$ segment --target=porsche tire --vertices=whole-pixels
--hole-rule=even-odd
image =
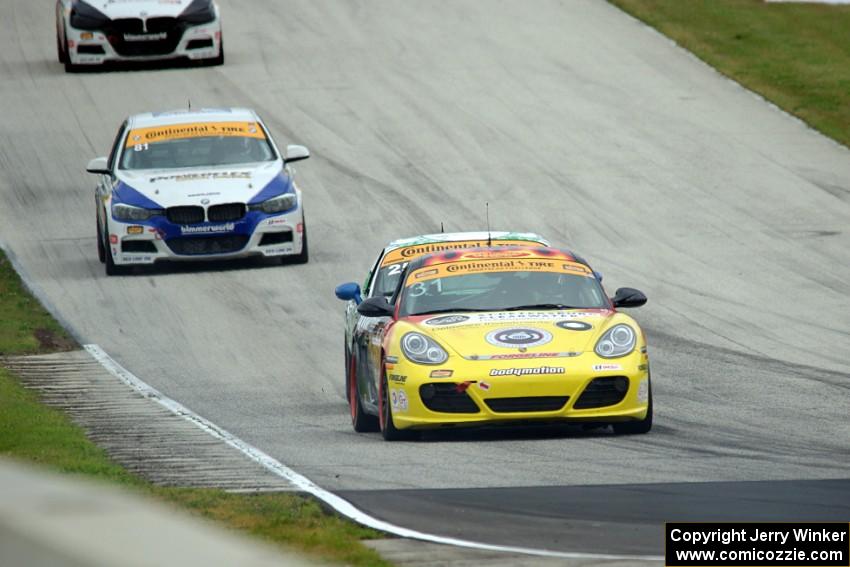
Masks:
[[[345,383],[346,401],[350,403],[350,391],[349,382],[351,374],[351,356],[349,352],[348,346],[346,343],[344,346],[344,359],[345,379]]]
[[[386,441],[391,441],[408,440],[414,438],[414,432],[407,430],[401,430],[396,428],[393,422],[392,415],[392,410],[389,403],[388,384],[385,371],[382,371],[381,383],[379,397],[379,423],[381,434]]]
[[[351,355],[348,362],[349,369],[347,373],[347,382],[346,387],[349,404],[352,426],[357,433],[373,432],[378,430],[378,420],[375,416],[367,414],[363,409],[357,389],[357,380],[356,359]]]
[[[620,435],[627,435],[646,434],[651,430],[653,422],[653,404],[651,384],[650,382],[649,391],[649,395],[647,413],[644,419],[636,421],[619,422],[612,424],[613,429],[615,434]]]

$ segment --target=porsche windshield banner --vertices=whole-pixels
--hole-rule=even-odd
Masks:
[[[498,247],[516,246],[531,247],[541,247],[544,245],[537,242],[525,240],[503,240],[495,239],[490,242],[486,240],[476,240],[445,242],[434,242],[407,246],[393,250],[386,254],[382,262],[382,267],[401,262],[406,262],[426,254],[457,250],[480,248],[491,246]]]
[[[126,147],[136,146],[140,144],[161,142],[179,139],[220,136],[233,137],[244,137],[262,139],[266,137],[262,128],[256,122],[207,122],[199,123],[179,124],[130,130],[126,140]]]
[[[471,274],[507,272],[544,272],[575,275],[589,277],[594,277],[592,272],[585,265],[560,259],[534,258],[508,258],[502,257],[497,259],[488,259],[460,261],[423,267],[409,275],[406,285],[410,285],[439,278]]]

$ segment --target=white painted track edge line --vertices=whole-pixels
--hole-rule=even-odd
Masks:
[[[397,536],[429,542],[483,550],[525,554],[530,555],[578,559],[659,561],[664,559],[660,556],[625,555],[570,552],[562,552],[539,549],[495,545],[429,534],[395,525],[369,515],[346,500],[319,486],[267,454],[190,410],[178,402],[164,395],[121,366],[96,344],[85,344],[84,349],[108,372],[145,397],[158,403],[173,413],[192,423],[201,429],[239,451],[274,474],[288,481],[300,490],[317,498],[342,515],[362,525]]]

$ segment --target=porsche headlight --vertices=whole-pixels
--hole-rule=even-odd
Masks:
[[[436,365],[444,363],[448,358],[448,353],[438,344],[428,337],[422,334],[414,332],[410,332],[402,337],[401,344],[402,350],[406,357],[413,362],[420,364],[425,364]]]
[[[112,214],[115,219],[125,221],[140,221],[149,219],[150,217],[162,214],[162,210],[156,209],[149,209],[120,203],[112,205]]]
[[[596,354],[604,358],[615,358],[624,356],[630,353],[634,350],[636,342],[636,335],[633,329],[627,325],[623,324],[619,324],[606,331],[598,341],[595,347]]]
[[[267,200],[260,203],[250,205],[250,210],[259,210],[268,213],[277,213],[286,211],[294,208],[297,204],[297,197],[295,193],[287,193]]]

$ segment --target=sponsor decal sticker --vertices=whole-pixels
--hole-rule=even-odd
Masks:
[[[487,342],[494,346],[506,348],[535,347],[549,343],[552,339],[551,333],[542,329],[527,327],[519,327],[515,328],[499,329],[490,332],[486,336]]]
[[[647,403],[649,398],[649,383],[647,379],[644,379],[639,382],[637,393],[637,398],[638,402],[643,403]]]
[[[251,179],[251,172],[245,171],[233,171],[229,172],[210,172],[190,173],[159,176],[152,177],[148,180],[152,183],[159,181],[176,181],[180,182],[187,181],[207,180],[228,179]]]
[[[381,268],[399,262],[409,261],[423,255],[439,252],[487,247],[489,243],[485,240],[476,240],[428,243],[406,246],[388,252],[383,259]],[[537,242],[522,240],[505,240],[493,239],[491,245],[500,247],[509,246],[518,246],[541,247],[544,245]]]
[[[136,225],[137,226],[128,226],[127,229],[127,234],[137,235],[138,234],[143,234],[144,230],[144,228],[145,227]]]
[[[538,375],[565,374],[565,367],[558,367],[542,366],[544,367],[528,368],[491,369],[490,376],[517,376]]]
[[[580,321],[561,321],[555,324],[560,328],[567,330],[576,331],[584,331],[592,329],[592,325],[588,323]]]
[[[398,362],[398,357],[396,356],[386,356],[385,358],[385,362],[393,364]]]
[[[391,404],[394,411],[404,412],[408,410],[408,400],[405,391],[401,389],[391,389]]]
[[[617,371],[622,370],[622,366],[618,364],[613,364],[607,363],[605,364],[597,364],[593,366],[593,371]]]
[[[575,357],[582,353],[576,352],[553,352],[531,353],[524,353],[519,353],[500,354],[490,355],[480,355],[473,359],[482,360],[505,360],[526,359],[549,358]]]
[[[485,250],[478,252],[469,252],[464,254],[464,258],[480,259],[491,258],[511,258],[526,257],[532,254],[531,252],[519,250]]]
[[[110,234],[109,239],[110,243],[113,244],[117,244],[118,242],[118,236],[115,234]]]
[[[468,321],[470,318],[469,316],[461,315],[448,315],[444,316],[436,317],[426,320],[425,323],[426,325],[435,326],[442,326],[451,325]]]
[[[478,383],[478,385],[481,390],[488,391],[491,387],[491,385],[487,382],[482,381]]]
[[[493,258],[487,259],[461,260],[439,264],[415,271],[408,277],[406,285],[410,285],[418,280],[422,281],[432,279],[460,275],[486,273],[513,272],[520,271],[578,275],[585,277],[594,277],[592,272],[585,266],[581,264],[566,263],[562,260],[554,260],[538,258]],[[421,272],[431,270],[427,276]],[[571,266],[570,270],[565,269],[564,266]]]
[[[388,376],[388,381],[400,384],[405,384],[408,376],[395,374],[391,374],[389,375]]]
[[[124,40],[127,41],[137,42],[140,41],[159,41],[167,38],[167,32],[158,32],[160,33],[142,34],[135,34],[127,33],[123,34]]]
[[[218,136],[237,137],[242,137],[266,139],[262,129],[258,129],[255,122],[205,122],[203,123],[173,124],[173,125],[134,129],[128,134],[126,146],[131,146],[141,142],[154,143],[180,139]]]
[[[416,276],[417,279],[419,279],[427,277],[435,274],[439,271],[435,269],[429,269],[431,270],[426,270],[418,272]]]
[[[196,234],[227,232],[235,231],[235,223],[230,223],[215,225],[194,226],[180,225],[181,234]]]

